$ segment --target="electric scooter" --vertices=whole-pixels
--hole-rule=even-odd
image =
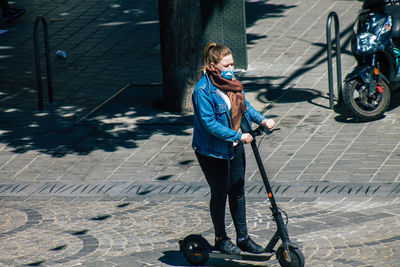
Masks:
[[[256,254],[242,253],[238,255],[234,255],[224,254],[216,250],[205,238],[198,234],[192,234],[179,241],[180,249],[186,259],[193,265],[204,265],[209,258],[220,259],[242,260],[253,261],[267,261],[275,254],[280,264],[283,267],[303,267],[305,263],[304,257],[298,246],[289,239],[289,234],[286,225],[288,225],[284,221],[275,199],[256,143],[256,137],[265,134],[269,135],[275,130],[279,130],[279,128],[271,130],[261,125],[256,130],[252,130],[248,124],[249,131],[242,131],[245,132],[249,132],[254,138],[251,145],[259,170],[263,180],[270,203],[273,219],[276,223],[277,227],[276,231],[265,248],[263,254]],[[274,249],[279,240],[281,240],[281,244],[276,251]]]

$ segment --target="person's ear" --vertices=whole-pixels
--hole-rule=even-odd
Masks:
[[[212,61],[209,66],[211,70],[215,70],[216,66]]]

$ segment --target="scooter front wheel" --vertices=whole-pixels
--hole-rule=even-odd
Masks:
[[[278,249],[276,253],[276,256],[279,262],[282,267],[304,267],[305,261],[304,256],[301,251],[301,250],[297,248],[293,248],[289,247],[289,251],[291,260],[289,263],[286,259],[285,254],[286,253],[284,247],[281,245]]]
[[[194,235],[190,235],[185,238],[180,243],[180,248],[183,254],[187,261],[194,265],[204,265],[207,261],[209,257],[209,253],[207,248],[208,246],[208,242],[200,235],[196,235],[192,234]]]
[[[380,90],[377,88],[373,95],[369,97],[368,92],[369,84],[364,83],[362,80],[355,79],[345,83],[343,90],[343,100],[346,108],[353,117],[366,121],[370,121],[375,120],[380,118],[387,109],[389,105],[390,99],[390,89],[388,85],[385,81],[378,85]]]

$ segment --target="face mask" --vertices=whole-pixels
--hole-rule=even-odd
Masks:
[[[232,80],[232,79],[234,76],[234,71],[232,70],[222,70],[221,73],[221,77],[222,77],[228,80]]]

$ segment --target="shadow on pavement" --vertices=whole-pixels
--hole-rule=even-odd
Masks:
[[[390,106],[389,104],[388,111],[389,111],[393,110],[400,106],[400,88],[398,88],[397,91],[392,92]]]
[[[298,6],[296,5],[292,5],[278,4],[268,3],[268,0],[266,1],[245,1],[246,17],[246,23],[247,27],[249,27],[254,26],[254,25],[258,20],[273,17],[282,17],[284,12],[288,9],[294,8]]]
[[[184,258],[183,254],[179,251],[165,251],[163,256],[159,258],[159,261],[165,264],[172,266],[191,266],[189,262]],[[260,262],[253,264],[241,262],[237,262],[228,260],[220,259],[210,259],[206,262],[205,266],[226,266],[233,267],[244,266],[269,266],[264,263],[264,262],[260,265]]]
[[[327,49],[325,43],[314,43],[310,42],[310,45],[320,47],[310,58],[306,60],[302,67],[299,68],[287,76],[277,77],[270,76],[256,77],[243,77],[246,82],[245,89],[249,92],[254,92],[264,90],[257,95],[257,100],[262,103],[266,103],[269,101],[274,101],[278,100],[283,103],[291,103],[307,101],[309,103],[326,109],[330,108],[327,106],[323,106],[315,102],[314,99],[322,97],[328,99],[330,97],[325,96],[318,90],[310,88],[295,88],[295,80],[310,71],[323,64],[326,64],[327,60]],[[343,39],[341,46],[341,53],[343,54],[352,55],[351,51],[349,50],[353,25],[350,25],[340,33],[340,38]],[[271,107],[267,107],[261,112],[263,113]],[[283,79],[280,83],[272,82]],[[333,53],[333,59],[337,54]],[[252,36],[250,40],[255,40]],[[334,39],[332,43],[336,43]]]
[[[98,5],[98,13],[94,12],[91,21],[75,21],[75,15],[79,17],[81,13],[67,13],[70,3],[61,4],[55,3],[32,3],[29,7],[30,12],[6,34],[0,36],[2,43],[0,67],[4,70],[0,81],[1,85],[0,92],[1,113],[0,122],[0,143],[10,151],[22,154],[32,150],[58,157],[73,153],[84,155],[96,150],[115,151],[119,148],[132,148],[137,146],[140,141],[150,138],[153,134],[176,135],[187,135],[186,130],[191,127],[191,114],[168,114],[160,108],[161,85],[140,88],[132,86],[91,116],[77,124],[78,120],[92,108],[99,105],[98,101],[105,100],[120,86],[130,81],[146,83],[150,81],[160,82],[160,69],[158,40],[157,2],[152,0],[143,1],[124,1],[110,8],[108,3]],[[43,112],[37,111],[37,99],[32,46],[31,42],[32,24],[43,4],[48,11],[43,14],[49,19],[49,26],[55,103],[51,105],[46,104]],[[252,1],[245,4],[248,10],[247,23],[249,27],[261,19],[280,16],[288,9],[295,5],[270,4],[265,1]],[[66,59],[57,59],[53,52],[59,49],[67,51],[68,55]],[[43,84],[46,98],[47,85],[44,77]],[[73,34],[65,36],[67,30]],[[43,40],[40,32],[39,40]],[[87,9],[92,3],[87,3]]]
[[[148,140],[153,134],[172,135],[189,135],[184,131],[192,127],[192,114],[177,114],[165,112],[157,107],[161,94],[161,86],[147,87],[129,86],[124,91],[79,123],[63,118],[55,110],[47,113],[37,113],[29,116],[26,121],[18,118],[20,112],[15,111],[4,114],[1,119],[1,129],[2,133],[0,142],[14,148],[14,152],[22,153],[33,150],[49,154],[55,157],[62,157],[71,153],[86,155],[95,150],[114,151],[120,147],[129,148],[137,147],[137,142],[141,140]]]
[[[323,96],[321,92],[315,89],[305,88],[293,88],[292,86],[286,87],[281,86],[268,83],[267,84],[253,83],[251,81],[257,81],[261,80],[266,81],[274,79],[273,77],[258,77],[256,78],[248,78],[245,80],[251,82],[245,85],[246,92],[260,92],[257,96],[257,100],[263,103],[270,101],[274,101],[278,99],[282,103],[291,103],[302,102],[306,101],[315,105],[320,105],[313,102],[314,99],[321,97],[328,98]],[[282,98],[283,94],[286,94],[290,92],[290,97],[286,97]]]
[[[268,3],[268,1],[245,1],[246,19],[246,24],[247,28],[254,26],[258,20],[273,17],[282,17],[284,12],[288,9],[297,7],[296,5],[292,5],[276,4]],[[256,43],[254,42],[260,39],[267,38],[267,35],[247,33],[247,45],[251,45]]]
[[[10,72],[0,79],[3,87],[0,93],[1,112],[0,123],[0,143],[15,153],[24,153],[33,150],[59,158],[72,153],[85,155],[97,150],[112,152],[121,147],[126,148],[136,148],[139,142],[151,138],[154,134],[187,136],[192,123],[192,114],[177,114],[165,112],[160,106],[162,91],[161,85],[139,86],[132,85],[101,108],[77,124],[88,107],[101,104],[82,101],[90,98],[90,94],[103,93],[102,97],[95,98],[105,100],[115,89],[114,72],[127,80],[132,79],[131,75],[142,78],[149,75],[138,70],[135,63],[144,60],[132,52],[136,49],[127,49],[137,46],[144,51],[144,57],[160,53],[153,48],[158,41],[154,34],[158,30],[155,3],[150,1],[151,5],[125,2],[123,14],[137,23],[123,24],[119,26],[112,26],[112,20],[105,26],[99,27],[95,34],[119,38],[118,48],[112,49],[99,39],[96,45],[100,50],[92,49],[82,55],[72,53],[74,49],[79,51],[80,46],[76,45],[66,61],[53,60],[55,96],[56,100],[64,103],[57,103],[52,106],[46,105],[45,113],[36,111],[36,96],[33,73],[14,76]],[[247,78],[246,90],[250,92],[259,92],[257,98],[262,104],[274,100],[296,102],[306,101],[314,105],[321,106],[313,100],[324,96],[317,90],[309,88],[295,88],[294,80],[327,61],[325,44],[309,42],[312,45],[321,47],[302,66],[287,77],[253,77]],[[282,17],[285,11],[297,5],[272,4],[267,1],[246,1],[247,27],[255,25],[259,20],[271,17]],[[22,48],[17,45],[14,50],[10,48],[11,58],[2,58],[1,64],[12,65],[13,60],[24,60],[28,56],[18,57],[17,50]],[[351,25],[340,34],[344,41],[341,47],[348,48],[350,41]],[[1,39],[6,45],[11,44],[16,36],[11,33],[6,34],[11,34]],[[248,39],[249,45],[256,40],[268,36],[253,36],[249,34]],[[57,28],[57,23],[62,24],[71,23],[67,17],[64,21],[56,21],[51,27]],[[99,61],[104,69],[92,69],[92,63]],[[153,76],[158,73],[159,62],[153,62],[157,69],[150,71]],[[58,43],[51,41],[53,51],[59,48]],[[136,41],[141,37],[147,38],[142,45]],[[109,10],[101,16],[109,13],[117,17],[115,11]],[[23,32],[31,32],[31,27],[23,27]],[[21,61],[26,65],[32,65],[32,61],[27,62]],[[351,53],[346,49],[342,49],[342,53]],[[109,31],[112,29],[112,35],[104,35]],[[54,30],[53,37],[57,37],[58,32]],[[84,41],[91,42],[92,35]],[[64,43],[59,43],[65,48],[70,48]],[[9,72],[18,71],[15,66]],[[142,32],[153,32],[148,36]],[[61,94],[66,99],[59,99]],[[95,25],[87,24],[87,28]],[[148,76],[143,82],[149,81]],[[29,16],[24,21],[29,22]],[[122,27],[117,29],[109,27]],[[282,79],[280,83],[275,82]],[[263,112],[270,107],[266,107]]]

